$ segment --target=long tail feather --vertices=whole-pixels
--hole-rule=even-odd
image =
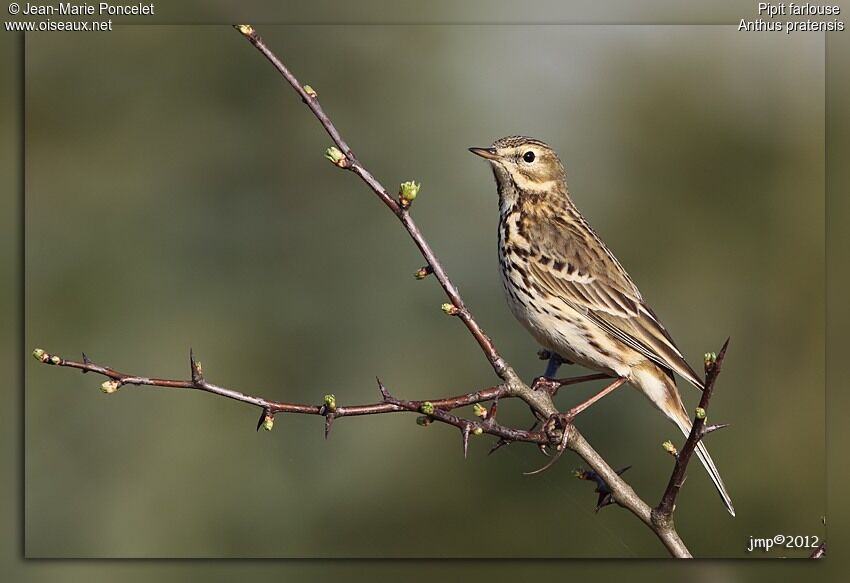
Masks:
[[[675,384],[673,380],[657,367],[652,365],[633,367],[631,383],[642,392],[663,414],[677,425],[686,437],[690,434],[692,422],[685,409]],[[703,443],[699,442],[695,452],[708,473],[729,513],[735,517],[735,511],[725,486],[715,465]]]
[[[695,452],[700,461],[707,471],[719,494],[726,508],[731,515],[735,517],[735,509],[721,477],[704,443],[701,440],[697,445]],[[690,434],[692,422],[683,408],[681,415],[675,417],[674,421],[686,437]]]

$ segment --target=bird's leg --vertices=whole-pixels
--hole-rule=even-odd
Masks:
[[[556,378],[557,373],[561,365],[568,361],[562,358],[559,354],[552,352],[548,354],[550,354],[547,365],[546,369],[543,375],[546,378],[552,379]]]
[[[612,392],[622,385],[627,382],[627,378],[620,377],[592,397],[572,408],[564,414],[564,417],[569,423],[580,413],[608,394]]]
[[[546,350],[541,350],[538,354],[541,359],[548,359],[547,367],[543,375],[535,378],[531,386],[533,390],[545,389],[550,395],[555,396],[560,388],[564,386],[596,380],[611,378],[611,375],[600,373],[575,377],[557,378],[556,376],[560,367],[564,364],[574,364],[573,362],[563,357],[556,353]]]
[[[571,362],[565,359],[558,354],[545,349],[538,352],[538,355],[542,361],[548,359],[546,370],[543,375],[535,378],[531,386],[534,390],[545,389],[553,395],[561,385],[560,381],[556,377],[558,371],[561,365],[567,363],[571,364]]]

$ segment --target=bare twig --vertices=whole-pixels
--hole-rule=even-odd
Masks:
[[[419,412],[421,425],[437,421],[460,429],[465,455],[470,436],[486,433],[500,438],[496,447],[517,441],[555,448],[558,457],[566,448],[576,452],[588,466],[605,505],[615,503],[630,511],[651,529],[673,557],[691,557],[690,553],[673,526],[669,512],[663,525],[656,518],[656,514],[619,475],[623,470],[615,471],[590,445],[572,423],[574,415],[561,413],[552,400],[561,387],[576,383],[607,378],[603,373],[568,379],[538,379],[530,386],[523,382],[498,352],[490,337],[480,327],[412,218],[409,211],[419,185],[404,183],[398,200],[362,165],[320,105],[316,91],[300,82],[268,47],[251,25],[236,25],[236,29],[258,50],[263,54],[303,100],[336,145],[328,150],[327,157],[335,164],[358,175],[400,221],[426,261],[426,265],[415,273],[418,280],[433,274],[451,303],[444,305],[444,311],[460,319],[477,342],[502,383],[485,389],[452,397],[429,400],[404,400],[394,397],[380,381],[381,402],[347,406],[337,405],[334,395],[326,395],[323,404],[315,405],[273,401],[212,384],[206,380],[200,363],[190,356],[191,378],[187,380],[154,378],[130,375],[93,362],[84,355],[82,362],[68,360],[41,350],[34,351],[35,357],[43,363],[97,373],[108,378],[101,386],[105,392],[114,392],[123,385],[147,385],[167,388],[199,390],[258,407],[261,411],[257,427],[272,429],[276,413],[312,414],[325,417],[324,432],[328,435],[335,419],[340,417],[403,412]],[[530,430],[522,430],[503,426],[496,421],[497,401],[506,398],[519,398],[528,404],[538,421]],[[665,509],[672,506],[681,484],[680,479],[695,444],[688,439],[671,478],[672,487],[662,501]],[[480,407],[475,411],[478,420],[466,419],[451,412],[456,409],[489,401],[493,403],[488,412]],[[706,406],[725,351],[724,345],[703,396]],[[708,430],[702,423],[694,429],[704,435]]]
[[[353,152],[324,111],[315,92],[307,90],[262,40],[251,25],[236,25],[235,27],[267,58],[307,105],[344,156],[345,162],[338,165],[355,173],[366,183],[386,206],[397,216],[425,259],[430,270],[434,275],[457,311],[456,315],[461,319],[484,352],[497,374],[505,380],[516,376],[496,349],[492,341],[479,326],[465,305],[458,290],[447,274],[431,248],[410,216],[407,208],[395,200],[384,187],[358,160]]]
[[[123,385],[152,386],[175,389],[193,389],[228,398],[261,408],[260,427],[279,413],[292,413],[324,416],[329,419],[400,412],[413,412],[424,413],[431,419],[451,425],[474,434],[487,433],[507,440],[540,444],[549,443],[550,439],[544,431],[526,431],[509,428],[496,422],[494,413],[481,420],[468,420],[449,413],[454,409],[508,397],[508,388],[503,384],[456,396],[429,400],[403,400],[392,397],[379,379],[382,400],[376,403],[346,406],[329,405],[327,395],[322,405],[301,404],[269,400],[213,384],[205,380],[200,363],[190,351],[191,379],[166,379],[132,375],[94,362],[85,356],[82,362],[69,360],[36,348],[34,358],[45,364],[79,369],[83,372],[93,372],[109,378],[100,386],[104,392],[114,393]],[[325,426],[330,427],[332,421]]]

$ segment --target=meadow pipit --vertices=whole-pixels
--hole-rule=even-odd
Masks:
[[[627,382],[638,389],[687,436],[691,428],[691,422],[676,386],[674,372],[701,390],[704,384],[686,361],[670,336],[627,273],[577,209],[568,193],[565,171],[558,156],[547,144],[529,137],[514,136],[498,139],[490,148],[469,148],[472,152],[488,160],[493,168],[499,196],[498,252],[503,285],[511,311],[543,347],[567,360],[617,378],[600,396]],[[736,514],[721,478],[704,444],[700,441],[695,452],[708,472],[730,514]]]

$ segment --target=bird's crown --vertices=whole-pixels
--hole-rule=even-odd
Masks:
[[[497,149],[503,149],[514,148],[525,145],[532,145],[537,146],[551,150],[551,148],[544,142],[535,138],[524,136],[517,135],[513,136],[508,136],[498,139],[493,143],[493,147]]]

